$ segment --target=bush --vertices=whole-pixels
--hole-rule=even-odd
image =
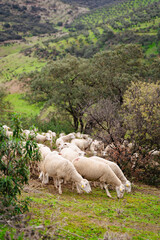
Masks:
[[[120,167],[126,176],[130,178],[132,182],[133,181],[138,181],[151,185],[159,186],[160,182],[160,161],[159,156],[153,156],[151,155],[145,150],[140,147],[136,146],[131,151],[130,149],[126,147],[127,148],[121,147],[124,146],[119,144],[119,145],[115,144],[115,147],[114,147],[107,152],[109,159],[117,163]]]
[[[21,134],[21,123],[19,118],[17,115],[13,115],[12,119],[13,133],[13,137],[7,137],[6,133],[1,124],[0,129],[0,201],[0,213],[3,214],[14,215],[12,214],[22,213],[28,210],[29,199],[21,200],[18,199],[18,195],[20,195],[24,185],[28,183],[29,177],[30,176],[29,167],[30,161],[34,161],[40,158],[39,156],[37,144],[33,141],[28,141],[24,142],[24,140]]]

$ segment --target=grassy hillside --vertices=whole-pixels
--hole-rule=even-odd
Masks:
[[[89,194],[85,193],[78,195],[75,190],[72,190],[70,185],[63,186],[63,194],[59,195],[51,182],[48,186],[43,186],[36,180],[30,180],[30,184],[24,188],[24,191],[21,198],[30,197],[31,201],[28,227],[21,222],[18,227],[20,235],[18,239],[22,239],[20,236],[24,233],[29,235],[29,228],[32,233],[32,238],[38,235],[40,240],[43,235],[46,240],[51,236],[52,239],[73,239],[71,240],[83,239],[92,240],[103,239],[105,233],[107,232],[108,239],[121,239],[125,240],[129,239],[140,240],[146,239],[153,240],[158,240],[160,236],[159,231],[159,190],[155,188],[143,185],[134,185],[132,193],[128,194],[125,194],[123,199],[117,199],[115,191],[110,191],[114,199],[109,199],[106,195],[106,193],[98,187],[92,187],[92,192]],[[2,225],[1,228],[0,238],[5,240],[5,232],[8,231],[14,235],[16,229]]]
[[[57,59],[57,57],[63,57],[67,53],[82,57],[89,57],[98,51],[108,48],[112,45],[116,45],[120,43],[126,44],[131,43],[136,43],[142,45],[147,55],[153,54],[157,55],[159,52],[159,32],[158,32],[160,21],[160,8],[159,4],[157,0],[137,1],[130,0],[122,3],[117,4],[97,9],[87,14],[83,15],[78,18],[71,24],[66,25],[62,30],[66,32],[66,36],[55,39],[44,41],[41,46],[37,44],[37,48],[29,49],[34,52],[37,57],[41,58],[45,57],[47,59]]]
[[[141,0],[113,1],[98,1],[99,6],[104,4],[108,4],[90,11],[83,7],[77,7],[77,3],[83,6],[84,1],[78,1],[73,5],[68,5],[73,1],[64,1],[68,4],[54,0],[36,1],[25,1],[19,0],[15,2],[12,0],[8,1],[2,0],[1,7],[0,29],[2,40],[10,40],[0,44],[0,63],[1,67],[0,76],[0,82],[4,82],[16,79],[23,73],[29,73],[36,70],[40,70],[47,62],[62,58],[68,53],[80,57],[90,58],[97,52],[110,48],[115,45],[120,44],[136,43],[141,45],[147,57],[153,56],[156,57],[160,52],[160,33],[159,29],[160,19],[160,2],[157,0]],[[96,2],[86,1],[87,4],[91,9]],[[19,37],[14,38],[15,34]],[[106,3],[112,2],[111,5]],[[81,14],[87,12],[86,14]],[[81,15],[77,17],[80,13]]]
[[[39,115],[40,111],[43,106],[41,105],[34,104],[30,104],[22,98],[24,98],[24,95],[22,94],[15,93],[13,94],[9,94],[6,98],[5,100],[10,102],[11,103],[11,107],[15,110],[14,111],[20,114],[25,115],[29,117],[33,117]]]

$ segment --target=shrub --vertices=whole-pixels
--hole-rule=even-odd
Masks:
[[[34,141],[28,141],[24,142],[24,140],[21,134],[21,123],[19,118],[17,115],[13,115],[12,119],[13,133],[13,137],[7,137],[6,133],[1,124],[0,129],[0,198],[1,202],[0,207],[0,214],[6,214],[10,215],[24,212],[28,209],[29,199],[21,200],[18,199],[18,195],[20,195],[24,185],[28,183],[30,173],[29,170],[29,165],[30,161],[34,161],[39,159],[39,155],[37,145]]]

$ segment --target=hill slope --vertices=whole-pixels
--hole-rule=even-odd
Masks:
[[[16,4],[13,0],[5,1],[7,0],[2,0],[0,7],[0,14],[1,12],[0,21],[0,42],[8,40],[17,39],[21,39],[26,36],[38,36],[41,34],[47,34],[45,33],[51,34],[56,32],[55,26],[59,23],[59,25],[67,23],[71,23],[75,17],[76,17],[80,14],[84,13],[88,11],[87,9],[81,7],[68,5],[56,0],[46,0],[42,1],[38,0],[30,1],[28,0],[24,1],[20,0],[16,1]]]
[[[1,9],[2,14],[0,19],[1,41],[10,40],[0,45],[0,63],[2,67],[0,74],[0,81],[10,80],[17,77],[22,73],[41,69],[46,64],[48,60],[55,60],[62,57],[68,53],[81,57],[90,57],[97,52],[118,44],[123,44],[134,43],[141,44],[147,56],[152,55],[157,56],[160,51],[160,32],[159,28],[160,20],[160,1],[156,0],[146,0],[110,1],[116,4],[108,5],[90,11],[85,8],[79,7],[76,4],[84,3],[84,1],[76,1],[73,5],[65,4],[59,1],[54,0],[36,1],[25,1],[19,0],[15,2],[12,0],[2,0]],[[111,2],[107,1],[98,1],[99,4]],[[87,1],[86,4],[91,7],[91,1]],[[14,39],[20,39],[22,40],[11,41]],[[68,3],[70,1],[63,0]],[[88,12],[84,14],[81,13]]]
[[[97,0],[99,1],[95,0],[86,0],[88,1],[84,0],[61,0],[62,2],[70,4],[78,4],[76,5],[87,7],[91,9],[103,6],[109,4],[113,4],[124,1],[126,0]]]

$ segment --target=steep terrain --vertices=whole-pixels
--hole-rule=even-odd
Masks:
[[[48,61],[52,61],[63,57],[69,53],[78,57],[90,58],[96,53],[102,50],[109,49],[113,46],[120,44],[136,43],[141,45],[146,56],[157,57],[160,52],[160,0],[149,0],[103,1],[77,1],[67,0],[60,1],[56,0],[32,1],[27,0],[25,1],[2,0],[0,6],[1,17],[0,18],[0,63],[1,67],[0,76],[0,82],[4,82],[18,79],[21,74],[28,73],[36,70],[39,71],[46,65]]]
[[[20,0],[16,1],[11,0],[7,1],[6,0],[2,0],[0,7],[0,11],[1,15],[0,20],[0,42],[10,40],[21,39],[25,36],[38,36],[42,34],[47,34],[45,33],[51,34],[56,32],[55,26],[58,24],[61,25],[72,22],[74,18],[83,13],[87,12],[88,10],[84,8],[77,6],[68,5],[56,0],[32,1],[27,1],[29,0],[24,1]]]

